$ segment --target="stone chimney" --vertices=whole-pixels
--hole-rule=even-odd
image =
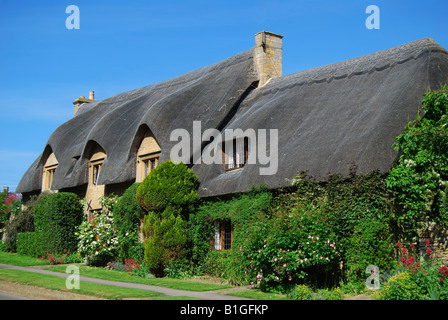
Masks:
[[[267,83],[270,79],[280,77],[282,76],[282,40],[283,36],[273,33],[265,31],[261,31],[255,35],[255,61],[260,79],[259,85],[260,87]]]
[[[73,102],[74,106],[74,114],[76,117],[76,114],[79,108],[82,104],[87,103],[95,102],[98,101],[94,99],[94,91],[89,91],[89,99],[88,99],[83,96],[81,96],[78,98]]]

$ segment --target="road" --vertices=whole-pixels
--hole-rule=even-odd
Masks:
[[[0,300],[35,300],[35,299],[27,297],[17,296],[19,295],[14,295],[2,292],[0,292]]]

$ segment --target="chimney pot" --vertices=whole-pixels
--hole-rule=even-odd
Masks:
[[[94,91],[90,91],[89,94],[89,99],[94,100]]]

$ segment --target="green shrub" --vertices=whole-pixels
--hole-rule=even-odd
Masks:
[[[445,86],[438,90],[425,93],[422,105],[424,116],[418,115],[415,121],[409,122],[404,132],[397,137],[394,145],[395,149],[401,153],[399,161],[390,171],[386,181],[388,186],[394,194],[394,213],[397,217],[397,222],[406,234],[406,240],[410,241],[416,235],[417,229],[423,221],[433,221],[448,227],[448,209],[446,205],[446,197],[448,174],[448,136],[445,131],[448,124],[448,90]]]
[[[9,252],[17,252],[17,234],[27,232],[32,232],[35,230],[34,223],[34,214],[33,209],[40,199],[40,197],[33,197],[27,204],[26,208],[18,213],[15,217],[8,222],[5,227],[5,236],[4,241],[5,249]]]
[[[118,241],[114,228],[112,212],[106,210],[103,212],[94,213],[93,218],[91,222],[83,221],[77,230],[76,234],[78,241],[77,251],[81,257],[86,258],[87,265],[101,266],[105,266],[107,262],[111,261],[116,253]]]
[[[34,257],[45,256],[45,251],[42,244],[42,233],[36,232],[26,232],[22,233],[17,233],[17,253]]]
[[[294,300],[312,300],[313,298],[313,290],[309,287],[305,285],[301,284],[303,285],[296,285],[288,294],[289,297]]]
[[[143,254],[141,250],[143,247],[139,240],[139,236],[140,218],[143,217],[143,211],[137,202],[136,193],[139,183],[135,183],[130,186],[118,200],[113,209],[113,215],[115,230],[118,238],[117,257],[120,261],[124,261],[124,259],[136,259],[139,261],[143,261]]]
[[[381,290],[377,292],[373,295],[374,299],[381,300],[421,300],[423,297],[423,293],[421,289],[410,272],[399,272],[391,277]]]
[[[185,231],[187,226],[186,222],[180,216],[177,211],[169,207],[161,214],[151,211],[145,216],[144,222],[144,226],[145,242],[144,240],[145,251],[144,256],[145,262],[152,274],[157,277],[161,277],[165,275],[165,269],[170,261],[185,258],[187,251],[187,236]]]
[[[191,236],[191,259],[197,267],[203,266],[207,273],[219,274],[232,283],[241,283],[246,278],[244,274],[241,275],[240,266],[231,264],[234,259],[223,261],[222,257],[228,256],[228,253],[210,252],[210,239],[212,238],[215,227],[213,221],[218,219],[231,221],[233,229],[232,244],[233,247],[238,247],[245,241],[247,226],[254,217],[268,209],[272,202],[273,197],[272,192],[265,187],[254,188],[248,193],[238,195],[229,200],[223,200],[209,201],[202,204],[195,213],[190,215],[189,224],[189,232]],[[217,272],[212,270],[217,267]]]
[[[248,229],[246,241],[239,249],[240,253],[236,258],[236,263],[242,266],[245,274],[263,291],[276,291],[287,292],[297,284],[305,282],[314,285],[326,285],[325,280],[328,276],[333,276],[340,264],[340,247],[330,225],[326,225],[322,218],[320,209],[306,208],[310,211],[297,210],[286,214],[282,212],[273,213],[273,218],[253,220]]]
[[[52,252],[67,250],[71,252],[76,251],[78,240],[75,234],[83,219],[83,209],[78,196],[72,193],[64,192],[60,193],[48,194],[43,196],[34,208],[34,223],[36,232],[42,233],[43,246],[45,251]]]
[[[155,168],[144,180],[137,188],[136,196],[139,205],[147,211],[162,212],[168,207],[177,208],[182,215],[184,219],[188,219],[188,215],[193,212],[199,201],[199,197],[197,191],[198,183],[198,179],[194,172],[183,163],[176,164],[171,161],[165,161]]]
[[[4,191],[0,193],[0,231],[9,220],[12,214],[13,217],[18,214],[21,210],[21,199],[20,195],[13,193],[9,193]]]
[[[347,178],[336,175],[330,177],[329,182],[323,188],[321,196],[327,205],[327,216],[339,240],[343,257],[344,280],[348,282],[353,283],[365,280],[365,270],[368,265],[373,264],[383,269],[390,268],[390,262],[393,257],[393,249],[390,243],[393,236],[392,230],[394,225],[390,213],[391,202],[385,180],[385,175],[375,171],[367,175],[357,175],[353,174]]]
[[[354,282],[366,278],[365,269],[370,265],[375,265],[381,270],[387,270],[394,266],[391,259],[393,255],[393,249],[391,244],[392,236],[388,228],[390,227],[384,222],[370,216],[362,217],[354,226],[353,234],[346,241],[345,260],[347,267],[347,274],[348,282]]]
[[[329,289],[327,288],[322,288],[324,289],[319,289],[315,292],[313,296],[313,300],[344,300],[344,294],[340,288]]]
[[[197,192],[198,180],[194,172],[182,163],[176,164],[171,161],[166,161],[161,164],[152,171],[137,188],[136,193],[138,204],[148,212],[144,219],[143,233],[145,238],[144,243],[144,259],[147,266],[156,277],[164,276],[166,273],[165,269],[171,261],[184,258],[188,253],[187,244],[189,241],[189,237],[186,231],[188,226],[187,222],[191,213],[193,213],[199,202],[199,197]]]
[[[209,251],[205,259],[203,266],[203,272],[212,276],[218,277],[224,279],[229,283],[233,285],[242,285],[248,283],[247,277],[242,269],[242,266],[238,265],[235,260],[235,250],[229,251]]]
[[[448,269],[435,255],[429,240],[426,240],[426,251],[423,257],[420,254],[420,250],[412,243],[409,247],[404,246],[398,241],[397,246],[398,257],[394,269],[383,274],[384,285],[381,289],[375,296],[377,299],[392,300],[448,300]]]

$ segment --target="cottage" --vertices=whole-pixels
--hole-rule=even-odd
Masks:
[[[307,170],[310,175],[324,181],[329,173],[346,175],[355,167],[358,174],[367,174],[373,170],[388,171],[398,156],[392,146],[395,137],[403,131],[407,121],[415,118],[424,92],[448,83],[448,52],[429,37],[386,50],[341,62],[282,76],[282,46],[283,36],[269,32],[260,32],[255,37],[255,47],[220,62],[165,81],[116,95],[101,101],[95,100],[92,91],[88,99],[81,97],[74,101],[74,117],[56,129],[49,139],[42,153],[25,173],[16,190],[26,197],[45,191],[70,191],[86,198],[89,210],[99,209],[98,196],[122,192],[134,182],[142,181],[158,164],[169,159],[173,149],[179,141],[170,137],[174,130],[183,130],[194,138],[193,125],[195,121],[201,124],[200,138],[210,129],[223,133],[227,129],[238,130],[277,130],[276,139],[265,140],[265,150],[274,147],[278,158],[275,174],[260,174],[260,168],[267,165],[261,161],[248,161],[248,156],[255,147],[247,137],[237,138],[226,144],[218,144],[222,163],[189,163],[200,180],[199,193],[201,197],[212,197],[247,191],[252,185],[265,184],[271,188],[287,186],[298,170]],[[202,153],[211,142],[191,143],[190,157]]]

